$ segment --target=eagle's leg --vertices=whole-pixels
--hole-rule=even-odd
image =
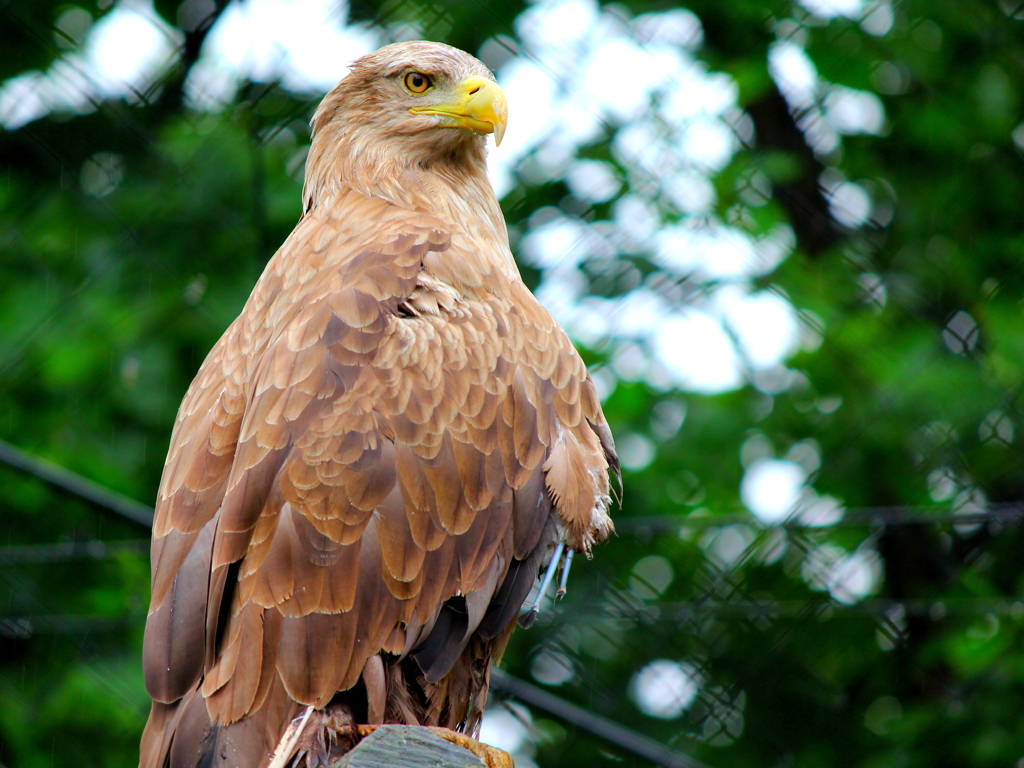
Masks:
[[[430,730],[442,738],[471,752],[479,758],[487,768],[514,768],[514,761],[509,754],[501,750],[482,743],[464,734],[444,728],[431,726]]]
[[[556,596],[559,600],[566,594],[568,577],[575,550],[569,547],[566,551],[563,561],[559,584],[556,592]]]
[[[558,542],[555,548],[542,579],[534,601],[526,612],[519,617],[519,625],[528,629],[533,624],[548,587],[554,578],[565,548],[564,542]]]

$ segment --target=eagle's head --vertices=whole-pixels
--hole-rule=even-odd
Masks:
[[[361,187],[372,180],[359,178],[361,168],[400,174],[411,168],[427,169],[437,167],[484,172],[485,136],[492,133],[499,144],[507,122],[506,99],[486,65],[461,50],[437,42],[413,41],[388,45],[353,62],[350,73],[323,99],[312,120],[313,140],[307,168],[307,188],[314,182],[328,182],[332,170],[341,174],[347,181]]]

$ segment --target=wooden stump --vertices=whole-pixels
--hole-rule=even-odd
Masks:
[[[428,727],[400,725],[383,725],[363,739],[339,760],[333,763],[329,768],[488,768],[488,763],[466,748],[443,738]],[[492,750],[507,758],[507,766],[513,766],[511,758],[497,750]]]

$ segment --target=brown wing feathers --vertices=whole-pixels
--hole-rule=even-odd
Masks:
[[[205,671],[201,691],[213,723],[233,723],[259,709],[277,678],[293,701],[323,707],[339,691],[355,687],[367,663],[400,627],[420,640],[415,657],[426,683],[437,684],[453,670],[485,617],[484,639],[493,639],[514,617],[539,568],[540,536],[550,512],[550,497],[565,501],[569,525],[576,525],[594,503],[574,478],[587,473],[580,439],[565,429],[580,426],[580,404],[561,399],[578,393],[580,370],[570,372],[561,390],[542,375],[560,373],[558,357],[572,354],[566,349],[542,351],[538,342],[516,336],[535,329],[514,312],[503,319],[509,336],[500,344],[495,317],[504,307],[466,306],[460,316],[398,319],[394,309],[410,295],[423,252],[445,245],[434,230],[428,238],[399,237],[374,253],[364,249],[350,264],[364,266],[359,280],[333,278],[337,284],[305,298],[286,329],[270,339],[254,368],[229,478],[208,444],[183,455],[193,462],[162,504],[164,535],[154,541],[155,584],[162,587],[168,565],[182,560],[169,587],[154,591],[154,611],[147,637],[147,684],[156,699],[169,703],[186,695]],[[173,522],[179,508],[190,512],[182,533]],[[227,488],[214,518],[209,511],[221,486]],[[215,421],[207,415],[192,428],[205,429]]]

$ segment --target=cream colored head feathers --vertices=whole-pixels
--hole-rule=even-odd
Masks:
[[[425,168],[456,176],[485,174],[486,135],[491,134],[500,142],[507,122],[506,98],[485,65],[465,52],[440,43],[417,41],[392,44],[353,62],[350,74],[323,99],[312,120],[313,139],[307,164],[304,200],[306,209],[340,182],[374,195],[394,197],[395,189],[409,184],[408,174]]]

